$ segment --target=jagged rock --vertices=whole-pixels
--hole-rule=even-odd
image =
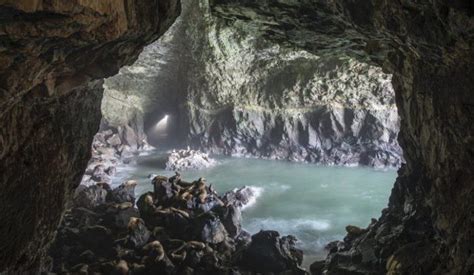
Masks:
[[[95,182],[102,182],[110,184],[111,183],[111,179],[109,174],[105,171],[109,169],[107,168],[101,164],[95,166],[92,172],[91,179],[92,180]]]
[[[228,192],[225,193],[222,197],[223,202],[228,205],[232,204],[233,205],[239,208],[240,208],[247,205],[254,199],[259,195],[257,190],[255,188],[247,186],[243,186],[245,187],[238,188],[232,191]]]
[[[217,244],[225,241],[227,237],[227,232],[224,226],[217,215],[206,213],[198,217],[193,225],[193,229],[198,240],[207,243],[213,244]]]
[[[214,13],[209,2],[184,0],[181,17],[166,36],[147,48],[133,67],[122,69],[118,76],[107,79],[103,111],[105,115],[121,123],[128,121],[138,111],[147,119],[152,121],[163,114],[179,118],[168,126],[169,142],[179,141],[213,152],[234,155],[246,155],[275,159],[316,162],[324,164],[387,166],[398,167],[401,162],[401,150],[396,140],[399,124],[390,74],[384,73],[382,69],[345,55],[326,55],[304,50],[282,42],[269,40],[264,31],[257,31],[243,24],[227,23],[228,17],[238,12],[239,1],[234,1],[237,7],[228,11],[219,10]],[[116,107],[118,99],[134,102],[125,107],[126,112]],[[177,79],[175,75],[186,75]],[[176,102],[187,102],[183,106]],[[220,2],[215,6],[225,6]]]
[[[129,202],[124,203],[112,205],[108,207],[102,219],[102,224],[108,227],[108,228],[127,229],[131,218],[136,218],[140,217],[138,209],[134,208],[133,204]]]
[[[173,171],[182,171],[186,170],[193,169],[197,170],[211,167],[216,165],[216,161],[208,156],[208,154],[200,152],[201,151],[192,150],[188,148],[187,150],[179,150],[177,151],[173,150],[168,157],[166,164],[166,169]]]
[[[102,185],[91,185],[93,186],[85,187],[81,190],[77,192],[74,198],[74,205],[77,207],[82,207],[91,209],[103,204],[106,203],[108,192]]]
[[[111,230],[103,226],[93,225],[94,226],[89,226],[82,228],[79,234],[80,241],[84,246],[89,248],[97,253],[104,255],[108,253],[112,250],[113,240]]]
[[[150,232],[145,225],[144,221],[139,218],[135,218],[131,217],[129,222],[128,225],[128,234],[126,240],[126,245],[132,248],[138,248],[142,247],[147,243],[150,238],[151,234]]]
[[[118,203],[131,202],[133,205],[135,202],[135,188],[138,183],[134,180],[129,180],[116,188],[112,190],[110,198],[113,202]]]
[[[219,215],[220,219],[226,230],[231,238],[235,238],[236,237],[241,233],[241,229],[242,217],[240,207],[236,206],[234,205],[236,204],[231,204],[226,207],[217,207],[213,210]]]
[[[296,239],[292,236],[280,237],[279,233],[275,231],[262,231],[252,236],[252,240],[248,247],[243,252],[241,261],[244,267],[248,268],[251,272],[275,272],[277,273],[291,271],[295,274],[305,274],[305,272],[298,267],[301,263],[302,259],[302,252],[294,247]]]

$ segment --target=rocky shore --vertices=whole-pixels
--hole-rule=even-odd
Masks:
[[[304,253],[295,247],[296,240],[295,236],[281,236],[275,231],[262,231],[252,236],[241,228],[241,209],[253,195],[251,189],[244,187],[219,196],[203,177],[193,182],[182,181],[178,173],[170,178],[156,176],[152,181],[154,191],[143,194],[136,202],[135,195],[136,181],[129,181],[112,190],[107,183],[99,183],[83,189],[76,196],[72,208],[67,211],[50,251],[53,272],[62,273],[87,274],[92,273],[115,274],[251,274],[257,273],[276,274],[306,274],[305,270],[301,268]]]
[[[81,181],[81,185],[89,186],[98,183],[112,183],[112,177],[116,174],[116,165],[123,163],[127,164],[133,161],[140,152],[154,149],[146,140],[146,138],[141,129],[135,129],[127,125],[115,127],[109,125],[103,121],[101,126],[101,130],[94,136],[93,142],[91,148],[91,158]]]

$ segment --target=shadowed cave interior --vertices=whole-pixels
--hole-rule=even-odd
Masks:
[[[1,113],[0,150],[1,191],[0,270],[8,274],[22,272],[138,274],[468,274],[474,273],[473,166],[473,41],[473,5],[468,1],[428,1],[424,3],[401,1],[199,1],[66,1],[0,1],[0,53]]]

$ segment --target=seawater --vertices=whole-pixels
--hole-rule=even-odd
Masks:
[[[372,218],[378,218],[382,209],[387,206],[388,198],[396,176],[395,169],[383,170],[364,167],[330,167],[311,164],[269,160],[241,158],[218,157],[219,164],[214,167],[202,170],[182,172],[183,178],[189,182],[203,176],[220,194],[244,186],[252,186],[259,193],[252,203],[243,209],[243,228],[253,234],[263,229],[279,231],[281,235],[293,234],[299,241],[298,245],[304,252],[304,266],[308,267],[313,261],[324,258],[326,254],[324,247],[328,242],[342,239],[345,235],[345,226],[350,224],[366,228]],[[146,155],[140,156],[135,164],[119,166],[114,181],[114,185],[129,179],[136,179],[139,183],[136,189],[137,197],[146,191],[153,191],[148,175],[153,173],[172,177],[173,172],[158,168],[163,157],[162,153],[156,152]]]

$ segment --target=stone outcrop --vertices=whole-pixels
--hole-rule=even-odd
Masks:
[[[213,15],[225,18],[229,24],[243,24],[263,32],[266,38],[279,43],[285,43],[321,55],[346,55],[382,66],[386,72],[393,74],[392,81],[396,96],[396,102],[401,120],[399,142],[403,149],[406,162],[401,168],[390,198],[388,209],[359,236],[346,238],[344,247],[333,252],[319,270],[331,274],[469,274],[474,270],[472,243],[474,239],[473,220],[474,202],[470,198],[474,195],[473,154],[474,137],[473,110],[474,24],[472,4],[468,1],[448,1],[434,0],[421,2],[405,1],[260,1],[216,0],[212,6]]]
[[[70,199],[70,195],[79,182],[89,159],[92,138],[99,128],[103,78],[115,74],[121,66],[134,62],[144,45],[156,40],[173,22],[181,10],[178,1],[171,0],[157,1],[124,1],[120,0],[86,1],[81,0],[65,1],[52,1],[5,0],[0,2],[0,180],[0,218],[3,224],[0,228],[0,271],[12,271],[40,270],[46,268],[44,260],[45,248],[53,237],[63,212],[64,206]]]
[[[241,24],[261,33],[266,39],[321,56],[346,55],[354,59],[383,67],[386,72],[391,73],[400,120],[399,142],[404,151],[406,163],[400,170],[387,209],[362,235],[347,241],[348,246],[332,253],[322,267],[328,274],[349,273],[471,274],[474,266],[472,247],[473,237],[474,153],[473,97],[474,29],[472,2],[465,0],[394,1],[390,0],[279,1],[213,0],[210,14],[225,19],[226,24]],[[143,45],[157,37],[176,16],[178,8],[173,1],[7,1],[0,1],[2,51],[0,55],[0,126],[0,204],[2,225],[0,229],[0,270],[20,270],[37,269],[43,265],[44,248],[52,236],[71,188],[78,183],[89,156],[90,142],[98,127],[101,78],[115,73],[119,66],[133,61]],[[107,229],[93,227],[88,232],[100,234],[106,242]],[[117,269],[128,269],[121,261]],[[89,259],[91,254],[87,252],[83,256]]]
[[[105,117],[119,124],[124,124],[137,115],[143,117],[148,130],[166,113],[174,120],[168,126],[172,140],[211,152],[232,155],[314,162],[324,164],[384,166],[397,167],[401,164],[401,152],[396,139],[398,133],[399,123],[390,74],[383,73],[381,68],[357,60],[347,55],[324,56],[268,39],[262,30],[239,22],[230,23],[224,18],[212,15],[208,1],[183,1],[183,13],[168,33],[155,43],[146,48],[134,65],[122,69],[117,76],[107,79],[102,111]],[[152,141],[153,131],[147,131]]]
[[[189,149],[183,150],[185,149],[179,150],[174,150],[168,155],[165,169],[173,171],[182,171],[192,169],[197,170],[211,167],[217,164],[217,161],[209,157],[209,155],[205,153],[201,152],[197,150],[193,150]]]
[[[240,208],[251,199],[240,191],[227,192],[222,198],[202,178],[191,183],[182,181],[177,175],[170,178],[156,176],[152,181],[155,191],[143,194],[137,202],[138,209],[134,208],[135,198],[131,196],[134,192],[135,184],[128,182],[113,190],[106,184],[93,185],[79,192],[75,205],[66,214],[50,251],[53,262],[52,272],[62,273],[144,274],[249,274],[274,272],[290,274],[307,274],[301,267],[303,252],[295,247],[296,240],[295,236],[280,236],[276,231],[262,231],[252,236],[241,229],[241,221]],[[116,270],[126,270],[121,273]]]

